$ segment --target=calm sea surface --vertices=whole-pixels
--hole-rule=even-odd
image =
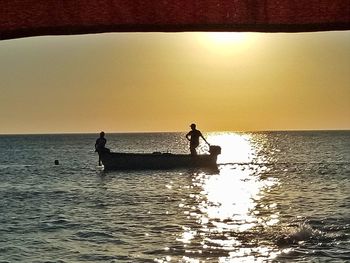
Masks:
[[[6,135],[0,137],[0,262],[197,262],[350,262],[350,131],[345,131],[306,132],[210,133],[205,134],[209,142],[223,147],[218,160],[218,171],[198,170],[138,171],[122,171],[105,172],[98,166],[94,145],[97,135]],[[152,133],[148,134],[107,134],[107,146],[117,152],[157,152],[188,153],[188,145],[183,133]],[[204,144],[200,146],[200,152],[206,152],[208,148]],[[54,165],[54,160],[59,160],[60,165]]]

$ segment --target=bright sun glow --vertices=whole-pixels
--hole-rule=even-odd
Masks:
[[[219,45],[236,44],[240,44],[248,40],[248,35],[244,33],[240,33],[222,32],[216,32],[214,33],[209,33],[208,36],[208,40],[213,42],[215,44]]]
[[[249,47],[253,41],[253,36],[248,33],[226,32],[214,32],[210,33],[199,33],[198,35],[199,43],[206,48],[206,50],[220,54],[229,55],[227,54],[241,52]]]

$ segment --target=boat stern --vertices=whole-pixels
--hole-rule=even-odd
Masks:
[[[209,151],[210,155],[212,155],[216,156],[220,154],[221,154],[221,147],[216,145],[211,145]]]

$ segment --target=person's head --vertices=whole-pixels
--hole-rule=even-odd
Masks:
[[[100,132],[100,136],[102,139],[105,135],[105,134],[102,130],[102,132]]]
[[[195,130],[196,128],[196,124],[192,123],[190,126],[192,130]]]

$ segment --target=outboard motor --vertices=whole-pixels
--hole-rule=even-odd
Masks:
[[[221,154],[221,147],[219,146],[211,145],[209,151],[210,155],[217,155]]]

